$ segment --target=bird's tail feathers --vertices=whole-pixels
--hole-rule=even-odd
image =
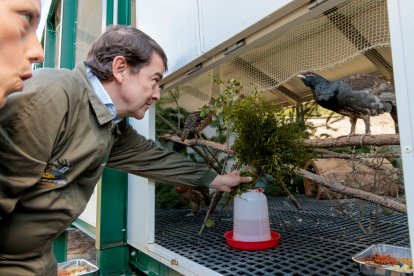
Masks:
[[[390,112],[390,114],[395,123],[398,124],[397,109],[396,105],[394,104],[393,103],[392,108]]]

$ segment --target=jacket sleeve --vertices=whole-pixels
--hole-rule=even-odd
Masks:
[[[156,146],[154,140],[148,140],[143,136],[139,134],[124,120],[121,124],[121,134],[112,149],[108,161],[107,166],[141,176],[154,180],[172,184],[182,184],[192,186],[208,186],[218,174],[203,164],[198,164],[186,158],[179,153],[166,151]]]
[[[23,191],[32,187],[37,183],[48,161],[62,125],[62,120],[57,119],[64,117],[64,110],[63,106],[67,105],[67,99],[64,92],[54,91],[50,93],[51,85],[44,88],[36,88],[34,81],[26,83],[24,92],[19,92],[12,95],[8,98],[8,102],[6,106],[0,110],[0,220],[7,216],[14,209],[16,204],[22,196]]]

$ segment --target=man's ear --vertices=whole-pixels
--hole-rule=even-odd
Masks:
[[[128,65],[126,61],[125,57],[121,56],[117,56],[113,59],[112,66],[112,73],[115,81],[116,80],[118,82],[123,82],[124,78],[125,75],[128,68]]]

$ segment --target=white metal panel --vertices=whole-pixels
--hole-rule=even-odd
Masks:
[[[414,53],[412,49],[414,48],[414,22],[412,19],[414,12],[414,1],[402,0],[388,0],[388,12],[390,24],[390,29],[394,75],[396,90],[400,136],[400,142],[402,154],[405,189],[411,248],[414,244],[414,201],[409,199],[414,197],[414,155],[413,151],[414,143],[414,65]]]
[[[100,178],[97,184],[94,189],[93,193],[87,204],[86,208],[83,212],[78,218],[93,227],[97,227],[98,197],[98,187],[100,186],[102,182],[102,178]],[[103,0],[101,7],[101,14],[102,12],[101,21],[101,33],[103,33],[105,29],[106,15],[106,0]],[[47,11],[49,12],[50,7],[51,3],[51,0],[43,0],[42,2],[42,17],[44,12],[44,7],[43,5],[47,5]],[[47,14],[45,11],[45,16],[47,16]]]
[[[187,276],[218,276],[223,274],[221,274],[199,264],[178,254],[167,249],[159,245],[155,244],[150,244],[146,247],[133,243],[129,242],[130,245],[151,257],[156,260],[162,263],[180,273]],[[174,263],[174,265],[171,264]]]
[[[281,8],[295,1],[289,0],[279,0],[275,1],[263,0],[252,1],[248,0],[229,0],[225,1],[215,0],[177,0],[173,1],[165,0],[137,0],[136,6],[137,10],[137,27],[147,33],[152,37],[163,47],[169,59],[169,69],[167,75],[186,65],[198,57],[258,22],[264,19]]]
[[[169,60],[168,65],[169,69],[168,72],[172,72],[182,66],[199,56],[201,52],[200,46],[199,25],[198,17],[197,0],[176,0],[172,1],[166,0],[137,0],[136,4],[137,10],[137,27],[145,32],[158,42],[165,51]]]
[[[130,174],[128,176],[128,195],[127,224],[127,243],[139,245],[142,247],[146,247],[148,243],[154,243],[155,223],[155,184],[150,180]],[[142,135],[150,139],[154,139],[155,135],[155,107],[151,106],[142,120],[129,119],[130,124]]]
[[[77,218],[85,222],[94,227],[96,227],[97,215],[97,200],[98,202],[97,195],[97,187],[102,184],[101,183],[101,179],[100,177],[99,181],[95,187],[95,188],[91,197],[89,200],[85,209],[83,213]]]
[[[253,1],[249,0],[228,0],[224,1],[220,0],[200,0],[200,10],[202,41],[202,48],[203,52],[207,52],[213,48],[258,22],[293,1],[291,0],[276,0],[271,1],[267,0],[257,0]]]

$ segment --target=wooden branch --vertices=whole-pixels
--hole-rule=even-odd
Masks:
[[[211,214],[215,209],[221,198],[224,193],[225,192],[223,192],[216,190],[210,204],[207,212],[202,225],[198,233],[200,235],[201,235],[205,227],[207,222],[211,215]]]
[[[397,158],[401,156],[401,153],[397,152],[377,153],[368,153],[355,155],[351,154],[339,153],[335,152],[325,149],[320,149],[316,148],[312,150],[316,152],[323,154],[320,158],[337,158],[350,159],[355,158],[353,159],[368,158],[382,158],[380,157],[389,158]]]
[[[222,144],[207,140],[203,139],[187,139],[183,141],[182,142],[179,136],[169,134],[165,134],[161,136],[161,137],[171,141],[185,145],[192,147],[193,146],[200,146],[211,147],[211,148],[219,150],[223,152],[229,153],[233,153],[233,151],[227,146]]]
[[[399,169],[392,167],[391,169],[384,166],[384,167],[379,168],[378,165],[369,160],[372,158],[376,158],[378,161],[384,158],[396,158],[401,156],[401,154],[396,152],[382,153],[377,153],[353,154],[348,154],[338,153],[324,149],[312,149],[315,151],[323,154],[322,158],[331,158],[350,159],[354,160],[354,161],[364,165],[375,170],[379,169],[387,172],[390,174],[399,174]]]
[[[348,137],[349,136],[340,137],[336,138],[318,139],[309,139],[304,142],[309,146],[319,148],[333,147],[350,146],[364,146],[371,145],[375,146],[392,145],[400,145],[399,134],[383,134],[381,135],[356,135]]]
[[[340,183],[336,181],[327,180],[326,178],[317,174],[298,168],[297,170],[302,176],[311,180],[332,191],[337,192],[343,195],[345,195],[379,204],[380,205],[394,210],[403,213],[407,213],[407,209],[405,204],[396,201],[390,198],[383,196],[379,196],[372,193],[349,187],[345,186]]]
[[[303,169],[297,168],[296,171],[301,175],[313,181],[334,192],[337,192],[341,194],[379,204],[383,206],[403,213],[407,213],[406,205],[386,197],[376,195],[372,193],[349,187],[347,187],[338,182],[330,181],[319,175],[310,172]],[[190,146],[198,145],[210,147],[224,152],[231,153],[233,152],[228,146],[203,139],[193,139],[182,141],[177,135],[164,134],[162,137],[168,140]],[[365,135],[362,140],[363,145],[399,145],[399,135],[385,135],[367,136]],[[349,145],[348,141],[348,137],[343,137],[339,138],[314,140],[307,140],[306,143],[313,146],[318,147],[344,146]],[[361,136],[353,136],[349,138],[350,144],[359,145],[361,144]]]
[[[331,138],[323,139],[311,139],[305,140],[305,144],[312,147],[319,148],[333,147],[350,146],[373,145],[377,146],[390,145],[399,145],[399,134],[384,134],[382,135],[360,135],[348,137]],[[203,139],[190,139],[182,141],[178,136],[169,134],[165,134],[161,136],[161,137],[174,142],[180,143],[184,145],[191,146],[196,146],[196,145],[214,148],[214,149],[229,153],[234,153],[228,146],[218,143]],[[342,159],[344,156],[341,156]]]

